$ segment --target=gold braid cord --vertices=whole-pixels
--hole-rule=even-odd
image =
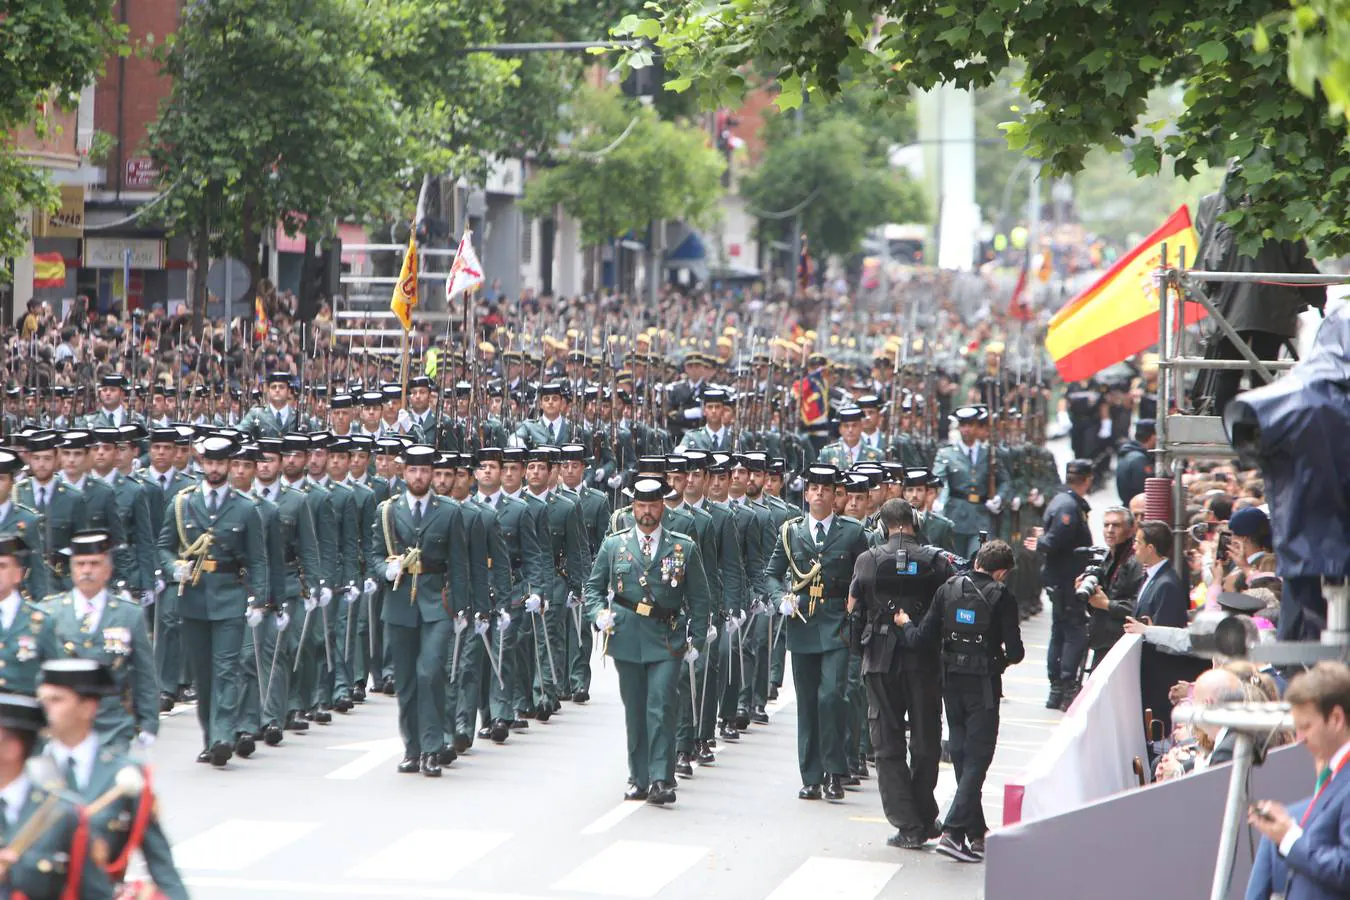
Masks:
[[[190,580],[180,580],[177,594],[181,597],[189,583],[195,587],[199,582],[205,560],[209,553],[213,538],[209,531],[205,531],[196,539],[189,542],[186,535],[183,516],[183,508],[188,491],[180,491],[175,498],[175,517],[180,546],[179,560],[191,563]]]
[[[418,584],[417,579],[418,573],[415,569],[419,566],[422,550],[418,547],[411,547],[401,555],[396,553],[395,549],[391,519],[391,507],[395,500],[391,498],[383,505],[382,518],[387,554],[387,561],[397,560],[400,564],[399,572],[393,581],[392,588],[397,589],[405,572],[412,572],[412,585],[410,593],[410,604],[415,604]]]

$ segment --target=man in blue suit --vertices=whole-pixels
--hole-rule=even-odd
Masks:
[[[1258,846],[1249,877],[1244,900],[1270,900],[1276,896],[1283,897],[1288,879],[1288,869],[1275,844],[1267,838],[1262,838]],[[1291,818],[1300,818],[1306,812],[1310,800],[1304,799],[1289,807],[1288,812]]]
[[[1165,522],[1149,521],[1140,525],[1134,537],[1136,558],[1145,570],[1145,581],[1139,593],[1134,619],[1151,625],[1184,628],[1188,623],[1188,593],[1171,560],[1172,532]],[[1167,691],[1179,680],[1187,680],[1195,674],[1194,658],[1166,653],[1149,644],[1144,644],[1141,662],[1141,691],[1144,708],[1151,708],[1164,722],[1164,729],[1170,731],[1170,704]]]
[[[1285,900],[1329,900],[1350,896],[1350,772],[1345,771],[1350,760],[1350,668],[1345,663],[1325,661],[1294,678],[1286,694],[1297,734],[1315,760],[1327,759],[1327,764],[1319,771],[1312,800],[1297,821],[1281,804],[1262,800],[1251,807],[1248,821],[1275,845],[1288,870]]]

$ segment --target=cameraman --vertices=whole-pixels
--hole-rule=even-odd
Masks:
[[[915,535],[914,509],[903,499],[887,500],[878,513],[887,537],[886,543],[857,557],[847,605],[854,623],[861,625],[862,673],[868,696],[870,732],[883,811],[897,831],[887,842],[891,847],[919,849],[936,834],[938,811],[934,793],[938,779],[941,735],[938,647],[903,649],[900,644],[899,612],[919,621],[927,613],[936,591],[955,573],[948,555],[938,547],[921,544]],[[908,723],[911,767],[906,764],[906,727]]]
[[[949,750],[957,781],[956,793],[944,821],[938,852],[965,863],[982,861],[986,826],[981,798],[984,780],[995,750],[999,726],[999,703],[1002,671],[1024,658],[1016,599],[1004,585],[1015,565],[1012,547],[1000,540],[990,541],[979,548],[971,574],[951,577],[939,590],[917,627],[902,609],[895,614],[895,622],[905,627],[899,644],[905,648],[940,645],[944,703],[949,731]]]
[[[1102,573],[1095,578],[1096,588],[1087,595],[1090,616],[1089,633],[1089,646],[1093,654],[1089,672],[1097,666],[1124,632],[1125,619],[1134,615],[1137,597],[1146,575],[1134,552],[1135,518],[1125,507],[1111,507],[1104,512],[1103,529],[1105,541],[1110,551]],[[1077,579],[1075,585],[1079,598],[1083,596],[1086,574]]]
[[[1080,672],[1088,647],[1088,606],[1076,596],[1075,580],[1085,567],[1085,559],[1074,551],[1093,544],[1087,517],[1090,508],[1086,498],[1093,486],[1093,461],[1078,458],[1066,464],[1065,489],[1047,504],[1043,527],[1036,527],[1024,541],[1025,548],[1043,555],[1043,582],[1052,600],[1052,623],[1047,659],[1047,676],[1051,686],[1045,707],[1049,709],[1067,708],[1077,694],[1080,683]]]

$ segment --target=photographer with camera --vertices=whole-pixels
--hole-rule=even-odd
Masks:
[[[938,547],[921,544],[915,533],[915,512],[908,502],[893,498],[882,505],[879,518],[887,536],[886,543],[857,557],[848,602],[868,698],[870,731],[880,795],[886,818],[898,830],[886,843],[897,848],[919,849],[936,834],[938,810],[934,794],[938,779],[941,739],[938,647],[931,646],[908,649],[901,648],[899,612],[920,621],[930,608],[935,592],[955,573],[949,555]],[[906,763],[906,728],[908,724],[910,767]]]
[[[1093,486],[1093,461],[1077,458],[1066,464],[1065,489],[1047,504],[1043,524],[1022,542],[1026,548],[1042,555],[1043,582],[1052,600],[1052,623],[1047,659],[1047,676],[1051,686],[1045,707],[1049,709],[1067,708],[1079,690],[1081,669],[1088,647],[1088,606],[1086,600],[1077,598],[1075,581],[1085,568],[1085,560],[1076,550],[1091,546],[1093,542],[1087,516],[1090,508],[1086,498]]]
[[[1103,518],[1103,530],[1107,548],[1088,548],[1092,560],[1076,582],[1076,598],[1087,601],[1090,616],[1089,631],[1089,647],[1093,654],[1089,671],[1095,668],[1124,633],[1125,619],[1134,615],[1137,597],[1146,575],[1134,552],[1135,518],[1127,508],[1113,507],[1105,511]]]

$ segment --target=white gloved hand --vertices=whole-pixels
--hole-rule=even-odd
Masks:
[[[509,629],[511,622],[510,612],[504,609],[499,612],[497,618],[499,632],[503,632]]]
[[[616,615],[611,609],[606,609],[599,612],[595,618],[595,627],[604,632],[611,629],[616,625]]]
[[[606,481],[607,486],[612,490],[616,490],[622,486],[625,477],[621,474],[615,474]]]
[[[374,579],[370,578],[366,578],[363,585],[364,593],[372,595],[377,591],[378,586]]]
[[[684,661],[692,666],[696,662],[700,655],[700,654],[696,647],[691,643],[688,647],[684,656]]]
[[[486,635],[490,627],[490,621],[483,619],[475,619],[474,628],[475,635]]]
[[[526,598],[524,606],[527,612],[533,614],[541,612],[542,598],[537,594],[531,594]]]
[[[151,733],[142,731],[137,734],[136,741],[141,748],[147,750],[151,748],[156,743],[156,735]]]
[[[1039,489],[1033,488],[1029,493],[1029,501],[1031,505],[1038,508],[1044,505],[1044,498]]]
[[[797,600],[794,595],[785,595],[781,600],[779,606],[779,614],[785,617],[791,617],[795,615],[798,609]]]
[[[715,626],[710,624],[705,637],[706,641],[710,643],[716,640],[718,635],[718,632]]]
[[[245,617],[247,625],[252,629],[256,629],[261,624],[263,617],[263,609],[256,607],[249,607],[246,611]]]
[[[398,578],[402,569],[402,565],[401,560],[397,559],[387,561],[385,569],[385,579],[392,582]]]
[[[290,618],[288,614],[284,612],[280,612],[276,618],[276,627],[278,632],[282,632],[285,631],[290,622]]]
[[[691,407],[683,410],[683,417],[687,420],[696,420],[701,419],[705,416],[701,406]]]
[[[580,598],[573,592],[569,592],[567,598],[566,607],[570,609],[580,605]]]
[[[728,618],[725,624],[725,630],[728,635],[732,635],[738,631],[740,624],[736,614],[732,614]]]
[[[311,591],[310,595],[303,600],[303,607],[306,613],[312,612],[318,605],[318,591]]]
[[[1011,511],[1015,513],[1019,511],[1022,505],[1022,501],[1021,497],[1014,497],[1010,504]]]
[[[1000,496],[995,496],[987,500],[986,500],[984,504],[987,510],[993,514],[998,514],[1002,508],[1002,500]]]
[[[321,607],[327,607],[332,599],[333,593],[331,589],[327,587],[323,587],[319,589],[318,602]]]
[[[467,628],[469,623],[467,618],[461,614],[457,614],[454,620],[454,630],[456,634],[460,634]]]
[[[184,561],[175,561],[173,568],[173,579],[178,582],[186,581],[190,577],[192,568],[191,563]]]
[[[592,473],[592,479],[593,483],[598,484],[605,483],[606,479],[603,470],[598,469]]]
[[[154,591],[155,594],[159,594],[163,592],[167,586],[165,582],[162,578],[157,578],[155,582]]]
[[[790,491],[799,492],[803,490],[805,486],[805,480],[798,474],[789,485]]]
[[[156,596],[156,592],[152,590],[141,592],[141,605],[144,607],[148,607],[154,604]]]
[[[354,582],[346,587],[343,596],[344,602],[350,604],[356,601],[360,595],[360,590]]]

